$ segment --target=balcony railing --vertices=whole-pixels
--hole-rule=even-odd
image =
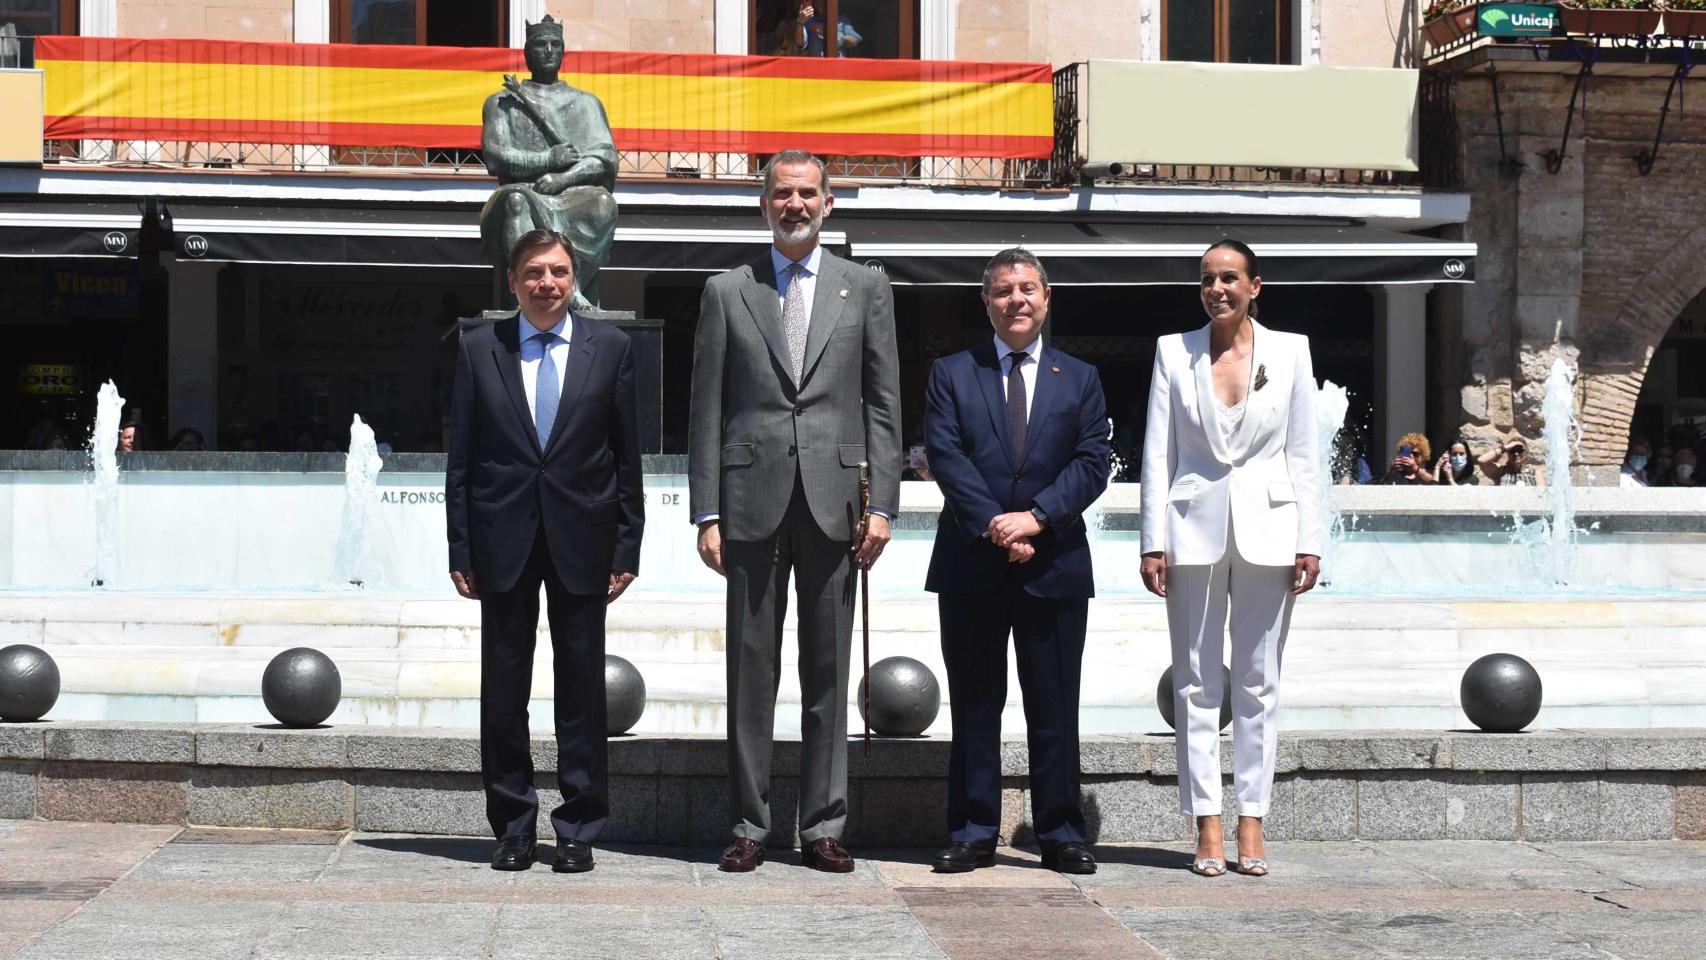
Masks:
[[[520,51],[84,38],[40,38],[34,57],[46,75],[46,162],[276,171],[363,169],[481,175],[479,107],[507,73],[525,73]],[[630,178],[752,179],[767,155],[795,145],[827,157],[833,175],[863,180],[1038,188],[1054,180],[1049,67],[1045,65],[572,52],[562,70],[564,79],[601,97],[619,153],[619,175]]]

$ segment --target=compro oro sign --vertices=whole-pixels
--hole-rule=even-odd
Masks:
[[[1555,6],[1547,5],[1506,3],[1481,3],[1478,8],[1477,17],[1478,33],[1483,36],[1525,37],[1530,36],[1551,36],[1559,23]]]

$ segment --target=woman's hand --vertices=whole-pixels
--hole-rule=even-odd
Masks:
[[[1293,587],[1290,593],[1295,596],[1307,592],[1316,585],[1320,573],[1319,559],[1316,555],[1298,554],[1295,558]]]
[[[1166,577],[1167,563],[1164,553],[1156,552],[1143,555],[1141,565],[1141,573],[1144,585],[1152,594],[1162,598],[1166,598]]]

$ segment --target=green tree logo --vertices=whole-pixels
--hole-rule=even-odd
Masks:
[[[1509,20],[1509,15],[1502,9],[1495,7],[1484,11],[1481,15],[1482,22],[1488,29],[1497,29],[1499,25]]]

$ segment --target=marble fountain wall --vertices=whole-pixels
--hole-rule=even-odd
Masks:
[[[321,648],[340,664],[346,697],[332,723],[473,727],[477,720],[478,607],[455,596],[445,574],[442,475],[425,459],[394,458],[380,477],[371,566],[358,589],[333,574],[344,496],[340,458],[283,469],[133,469],[120,476],[116,567],[102,589],[88,587],[96,555],[94,496],[86,473],[73,469],[0,469],[0,645],[25,641],[49,649],[61,666],[65,688],[54,716],[62,719],[251,722],[268,720],[259,697],[260,671],[277,651],[296,644]],[[1572,495],[1581,534],[1561,585],[1557,556],[1534,536],[1534,522],[1551,508],[1537,491],[1511,488],[1422,489],[1359,487],[1332,490],[1342,523],[1325,560],[1327,585],[1299,602],[1285,664],[1283,721],[1288,728],[1463,727],[1455,696],[1462,668],[1483,653],[1508,650],[1534,661],[1546,683],[1540,727],[1706,726],[1706,491],[1583,488]],[[609,650],[633,661],[646,677],[650,705],[636,730],[654,733],[719,733],[724,730],[722,581],[698,562],[680,473],[651,473],[646,478],[648,521],[638,582],[611,611]],[[1086,733],[1137,733],[1161,728],[1153,691],[1168,658],[1164,609],[1138,583],[1137,484],[1118,484],[1091,511],[1099,595],[1093,602],[1084,671],[1082,724]],[[912,655],[942,675],[934,598],[921,591],[941,495],[931,483],[906,483],[896,541],[872,576],[872,656]],[[550,723],[549,639],[541,634],[533,722]],[[776,726],[782,734],[798,732],[798,681],[785,669]],[[1017,679],[1010,676],[1007,733],[1023,730]],[[783,656],[793,661],[792,617]],[[945,708],[932,732],[947,732]]]

